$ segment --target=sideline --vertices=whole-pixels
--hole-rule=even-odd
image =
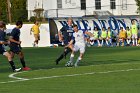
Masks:
[[[57,78],[68,77],[81,76],[87,75],[100,74],[104,74],[113,73],[124,72],[135,71],[139,71],[140,69],[127,69],[125,70],[117,70],[111,71],[97,72],[84,73],[78,74],[72,74],[66,75],[52,76],[44,77],[32,78],[28,79],[26,78],[22,78],[14,76],[14,75],[21,74],[27,72],[29,71],[26,71],[14,73],[9,75],[10,78],[17,79],[17,80],[2,82],[0,82],[0,84],[9,83],[19,82],[24,81],[35,80],[48,79]],[[36,69],[36,71],[37,71],[37,70]]]

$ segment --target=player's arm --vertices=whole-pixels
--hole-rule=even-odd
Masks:
[[[30,35],[32,35],[33,30],[33,26],[30,30]]]
[[[63,41],[63,37],[62,32],[65,30],[63,26],[58,33],[59,41],[62,42]]]
[[[21,44],[21,41],[18,41],[14,40],[10,35],[9,41],[12,42],[19,44]]]
[[[0,44],[5,44],[3,45],[8,44],[9,44],[9,42],[1,41],[0,40]]]
[[[85,31],[85,34],[91,37],[95,36],[90,32],[86,31]]]

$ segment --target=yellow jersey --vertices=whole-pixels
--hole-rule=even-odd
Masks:
[[[40,33],[39,26],[40,25],[33,25],[32,30],[34,34],[39,34]]]
[[[102,31],[101,36],[102,38],[106,38],[107,36],[107,32],[106,31]]]
[[[137,34],[137,25],[132,25],[131,28],[132,34]]]
[[[123,29],[123,31],[120,31],[119,34],[119,38],[126,38],[126,33]]]

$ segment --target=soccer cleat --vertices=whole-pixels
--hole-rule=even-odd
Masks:
[[[22,68],[23,71],[27,71],[32,69],[28,67],[27,67]]]
[[[59,61],[58,60],[55,61],[56,63],[57,66],[59,63]]]
[[[17,68],[19,69],[16,69],[12,72],[17,72],[21,71],[21,68]]]
[[[78,66],[75,62],[74,67],[78,67]]]

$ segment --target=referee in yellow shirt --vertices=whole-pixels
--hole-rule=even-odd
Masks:
[[[34,47],[38,47],[38,45],[40,38],[40,31],[39,26],[40,26],[38,21],[35,21],[33,27],[32,25],[31,32],[29,33],[33,32],[35,40],[33,44]]]

